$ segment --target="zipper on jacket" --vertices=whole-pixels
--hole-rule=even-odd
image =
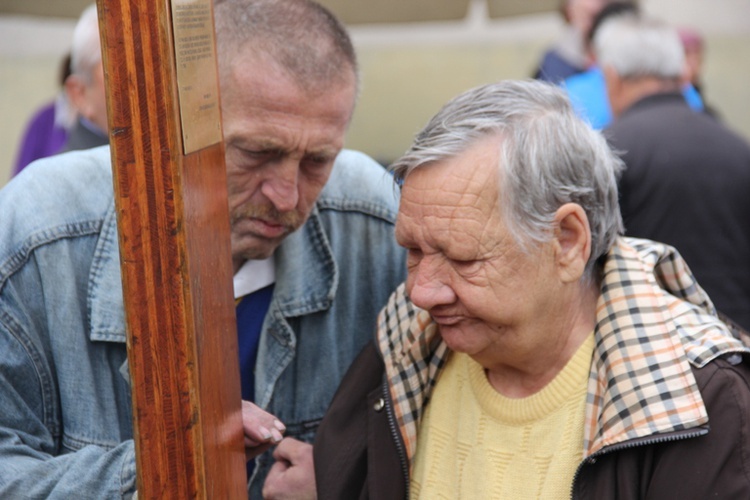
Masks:
[[[402,471],[405,482],[405,499],[408,500],[409,496],[409,471],[408,462],[405,449],[405,445],[402,442],[400,432],[396,423],[395,416],[393,411],[391,398],[389,392],[387,380],[384,380],[382,387],[383,387],[383,399],[385,403],[386,412],[392,437],[394,440],[398,453],[400,462],[402,467]]]
[[[676,441],[703,436],[708,433],[708,429],[702,429],[690,432],[674,433],[669,434],[655,438],[644,438],[627,441],[604,448],[585,458],[579,465],[574,475],[571,487],[571,500],[575,500],[576,483],[582,469],[586,465],[592,465],[600,457],[607,454],[625,449],[656,444]]]

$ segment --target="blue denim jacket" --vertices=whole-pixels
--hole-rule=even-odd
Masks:
[[[44,159],[32,165],[0,191],[0,498],[129,498],[135,490],[135,465],[116,226],[108,146]],[[393,225],[398,199],[388,174],[365,155],[343,151],[309,221],[297,232],[287,238],[276,253],[276,289],[262,332],[256,375],[256,402],[281,418],[288,425],[288,434],[309,442],[345,370],[361,347],[373,336],[376,313],[405,275],[404,252],[393,242]],[[271,460],[268,453],[259,460],[252,497],[257,498]]]

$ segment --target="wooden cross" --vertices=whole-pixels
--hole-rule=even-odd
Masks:
[[[233,304],[230,235],[211,0],[97,0],[107,92],[108,113],[128,340],[127,345],[132,388],[139,499],[247,498],[235,313]]]

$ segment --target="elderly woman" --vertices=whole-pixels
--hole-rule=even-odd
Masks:
[[[651,241],[622,238],[615,179],[622,165],[600,135],[576,117],[563,91],[545,83],[508,81],[473,89],[448,103],[417,137],[413,146],[392,168],[404,182],[395,236],[408,251],[408,278],[380,314],[376,341],[354,362],[322,424],[314,447],[317,487],[320,498],[566,498],[649,498],[750,497],[750,424],[750,370],[743,358],[749,351],[716,316],[712,305],[674,249]]]

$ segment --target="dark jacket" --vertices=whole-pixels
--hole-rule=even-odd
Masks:
[[[73,128],[69,130],[67,139],[62,149],[63,152],[88,149],[108,144],[110,139],[107,134],[100,130],[92,123],[79,116]]]
[[[671,249],[639,240],[624,240],[608,255],[595,335],[597,344],[592,362],[586,418],[596,432],[584,435],[583,458],[572,484],[572,497],[581,499],[750,498],[750,353],[708,309],[704,297],[681,260]],[[401,288],[381,314],[380,334],[376,343],[367,347],[353,363],[319,429],[314,446],[316,479],[319,499],[399,499],[408,497],[408,475],[419,419],[435,379],[449,353],[422,311],[409,311]],[[612,359],[624,353],[640,373],[629,376]],[[623,311],[628,311],[632,318],[661,318],[655,326],[624,320]],[[626,303],[618,299],[626,286],[640,292]],[[648,282],[647,274],[655,278],[660,287]],[[665,307],[655,306],[662,299]]]
[[[619,182],[620,204],[626,235],[664,242],[677,248],[718,309],[750,331],[750,162],[750,144],[708,114],[694,112],[678,93],[663,93],[649,96],[635,103],[622,114],[605,133],[613,148],[621,152],[626,168]]]

